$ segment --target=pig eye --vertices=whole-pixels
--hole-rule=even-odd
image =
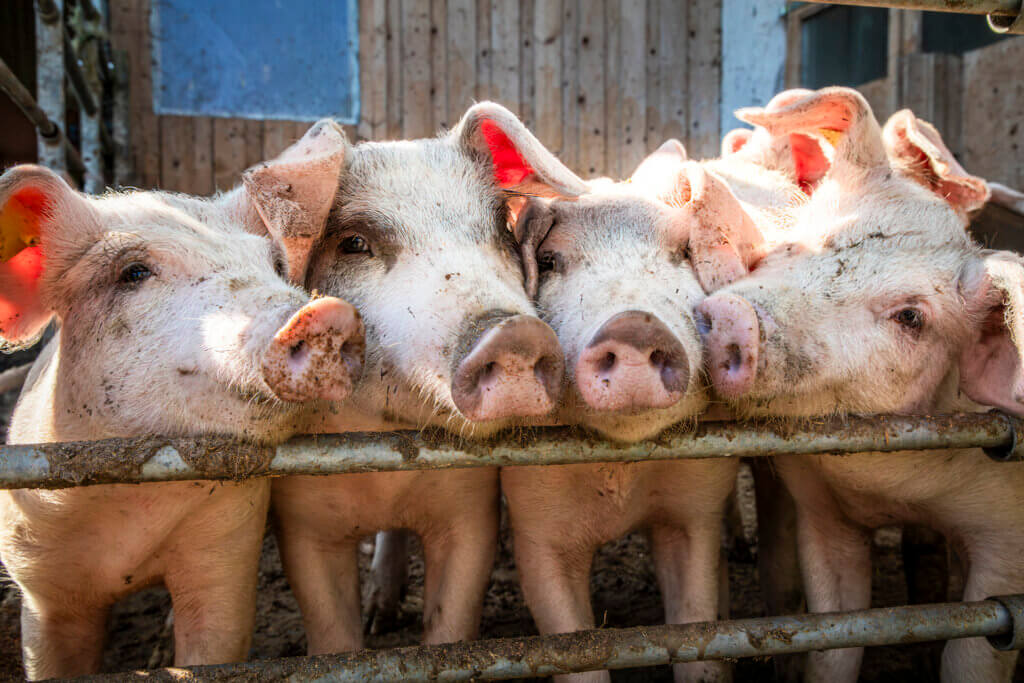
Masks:
[[[145,265],[141,263],[136,262],[130,264],[123,269],[120,276],[120,282],[131,285],[137,284],[149,278],[153,275],[152,271]]]
[[[361,253],[370,254],[371,250],[369,245],[365,238],[359,235],[351,235],[341,240],[339,247],[342,252],[348,254],[357,254]]]
[[[537,264],[539,273],[546,273],[554,271],[556,266],[556,258],[553,252],[545,252],[537,255]]]
[[[923,327],[924,319],[922,312],[918,309],[914,308],[904,308],[893,314],[892,319],[900,325],[908,330],[914,331],[918,331]]]

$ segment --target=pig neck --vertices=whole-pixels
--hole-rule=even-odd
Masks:
[[[59,330],[42,351],[34,363],[27,378],[12,415],[8,436],[8,443],[17,444],[84,440],[120,435],[114,434],[97,435],[97,427],[88,415],[67,405],[70,399],[66,392],[57,391],[62,373],[60,352],[61,336]]]

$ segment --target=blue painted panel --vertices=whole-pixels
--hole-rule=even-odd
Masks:
[[[357,123],[359,111],[358,52],[358,0],[154,0],[151,20],[154,39],[154,108],[157,113],[274,119],[314,120],[329,116],[346,123]]]

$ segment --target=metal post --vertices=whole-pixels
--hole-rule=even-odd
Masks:
[[[94,37],[83,42],[80,35],[81,56],[74,54],[73,47],[69,57],[80,69],[83,81],[84,91],[79,98],[83,105],[81,121],[81,150],[86,172],[83,189],[88,193],[95,194],[101,193],[105,187],[104,159],[103,155],[105,126],[103,121],[102,100],[103,86],[100,76],[100,58],[99,39]],[[99,106],[94,105],[90,111],[84,100],[94,96],[99,99]],[[89,6],[96,17],[90,21],[102,24],[103,18],[95,8]],[[87,11],[80,4],[80,12],[87,16]],[[80,30],[84,30],[84,20],[79,25]]]
[[[918,451],[929,449],[983,448],[998,460],[1022,460],[1024,446],[1015,438],[1024,421],[998,413],[919,417],[891,416],[817,420],[791,424],[705,422],[688,431],[669,432],[654,440],[625,445],[598,440],[570,428],[525,429],[514,437],[469,443],[443,433],[363,433],[301,436],[274,448],[214,437],[192,439],[155,437],[31,445],[10,445],[0,448],[0,488],[61,488],[92,484],[192,480],[232,480],[255,476],[320,475],[349,473],[480,467],[554,465],[602,462],[637,462],[683,458],[782,456],[792,454]]]
[[[63,0],[37,0],[36,26],[37,82],[37,100],[39,107],[52,122],[62,131],[66,131],[65,119],[64,63]],[[39,135],[38,152],[39,163],[58,172],[66,171],[67,165],[63,144],[60,139]]]
[[[862,610],[851,612],[600,630],[522,638],[507,638],[468,642],[261,661],[238,664],[176,668],[88,677],[82,681],[242,681],[287,680],[293,683],[319,682],[500,680],[598,670],[653,666],[687,662],[788,654],[827,649],[913,643],[985,636],[997,638],[999,643],[1017,643],[1022,624],[1014,623],[1014,612],[1002,603],[1015,604],[1023,595],[983,601]]]
[[[987,15],[1016,16],[1021,8],[1021,0],[812,0],[813,2],[827,4],[836,4],[914,10],[938,11],[970,14]]]

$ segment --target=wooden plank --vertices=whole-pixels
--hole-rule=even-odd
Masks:
[[[579,79],[580,87],[577,99],[579,110],[579,161],[578,170],[586,177],[591,177],[604,173],[604,162],[606,131],[604,50],[605,36],[605,20],[603,3],[580,0],[580,23],[578,44],[579,52]]]
[[[431,0],[430,33],[430,52],[431,56],[430,79],[431,119],[431,133],[452,126],[447,117],[447,0]]]
[[[786,58],[784,84],[787,89],[799,87],[801,83],[802,22],[798,12],[791,9],[786,13]]]
[[[1024,147],[1024,110],[1019,106],[1024,100],[1024,79],[1019,78],[1019,65],[1024,63],[1024,39],[1012,38],[966,53],[963,57],[963,86],[962,132],[963,164],[968,171],[990,180],[999,182],[1018,189],[1024,188],[1024,166],[1021,162],[1021,151]]]
[[[645,151],[651,151],[661,143],[661,76],[659,51],[660,47],[660,4],[658,0],[648,0],[646,10],[645,46],[646,50],[645,61],[645,118],[644,141]]]
[[[562,11],[561,2],[543,1],[534,4],[533,41],[535,49],[534,70],[534,98],[535,134],[556,156],[562,152],[562,124],[561,115],[562,101],[561,78],[561,51]]]
[[[402,112],[403,90],[401,57],[402,53],[401,44],[403,38],[401,18],[401,0],[388,0],[387,5],[387,116],[386,137],[390,139],[396,139],[400,137],[402,132]]]
[[[375,81],[373,54],[375,45],[374,14],[373,10],[374,0],[365,0],[358,4],[358,41],[360,96],[360,115],[358,125],[360,135],[371,138],[374,115],[373,105],[374,101],[370,91],[377,85]],[[278,131],[269,120],[264,130],[264,137],[265,145],[268,134],[277,137]]]
[[[401,4],[401,24],[402,28],[401,49],[401,61],[403,89],[401,108],[401,134],[403,138],[422,138],[430,134],[432,127],[431,120],[430,81],[430,3],[413,0],[404,0]]]
[[[187,182],[188,192],[203,196],[212,194],[215,190],[213,167],[213,119],[209,117],[194,117],[193,122],[193,141],[192,162]]]
[[[266,161],[275,158],[290,144],[291,140],[292,122],[288,121],[265,121],[263,140],[262,157]]]
[[[620,177],[627,177],[642,160],[646,151],[644,140],[646,121],[646,55],[647,51],[646,34],[646,0],[623,0],[620,33],[621,66],[620,77],[621,96],[620,111],[621,139],[620,156]]]
[[[491,0],[491,48],[493,52],[492,71],[492,94],[495,100],[502,104],[518,115],[522,116],[520,96],[520,71],[521,37],[519,33],[520,19],[520,3],[506,0]]]
[[[246,154],[245,121],[241,119],[227,118],[216,118],[214,122],[213,157],[213,169],[215,186],[217,190],[228,190],[239,180],[241,171],[246,168]]]
[[[252,120],[250,119],[245,121],[244,127],[245,141],[245,168],[249,168],[263,160],[262,152],[263,144],[262,140],[264,124],[262,120]]]
[[[361,53],[370,71],[369,81],[363,83],[361,89],[362,103],[368,108],[362,117],[367,124],[368,130],[360,132],[365,138],[376,140],[385,138],[387,129],[388,63],[388,44],[387,5],[386,0],[360,0],[360,12],[369,16],[372,29],[372,46]]]
[[[150,26],[150,0],[138,0],[137,5],[136,43],[132,60],[132,87],[133,107],[137,105],[137,118],[133,120],[133,144],[142,145],[140,151],[141,163],[137,161],[136,167],[144,188],[156,187],[159,183],[160,173],[160,119],[153,110],[151,33]],[[138,99],[133,99],[137,91]]]
[[[159,154],[161,162],[161,169],[159,183],[161,189],[178,192],[188,192],[190,188],[188,179],[193,160],[192,152],[194,140],[193,118],[183,116],[163,116],[161,121]]]
[[[563,128],[560,158],[570,169],[577,170],[579,165],[579,106],[577,100],[580,86],[579,81],[579,52],[578,48],[579,28],[579,0],[563,0],[562,37],[562,68],[561,81],[562,103],[561,109]]]
[[[659,55],[660,87],[659,98],[660,122],[660,133],[654,144],[658,145],[669,138],[675,138],[685,143],[688,136],[688,95],[690,88],[686,46],[689,39],[689,18],[686,5],[675,0],[659,0]]]
[[[476,0],[448,0],[447,34],[448,90],[448,120],[454,123],[459,120],[466,108],[470,106],[475,98],[476,78]]]
[[[475,95],[477,100],[492,100],[491,84],[492,80],[491,20],[490,0],[476,0],[476,86]]]
[[[689,114],[689,142],[686,146],[694,158],[717,156],[720,148],[720,128],[721,46],[721,0],[694,0],[688,4],[691,33],[687,46],[688,54],[687,67],[690,73]]]
[[[536,51],[533,28],[534,18],[534,0],[523,0],[520,4],[520,23],[519,38],[521,42],[520,61],[520,109],[519,116],[526,126],[532,129],[535,122],[535,77],[534,68]]]
[[[621,153],[623,144],[621,107],[622,99],[621,69],[622,65],[622,46],[621,41],[622,7],[618,0],[606,0],[605,11],[606,40],[605,55],[606,78],[605,83],[606,141],[604,167],[601,172],[617,179],[622,177]]]

